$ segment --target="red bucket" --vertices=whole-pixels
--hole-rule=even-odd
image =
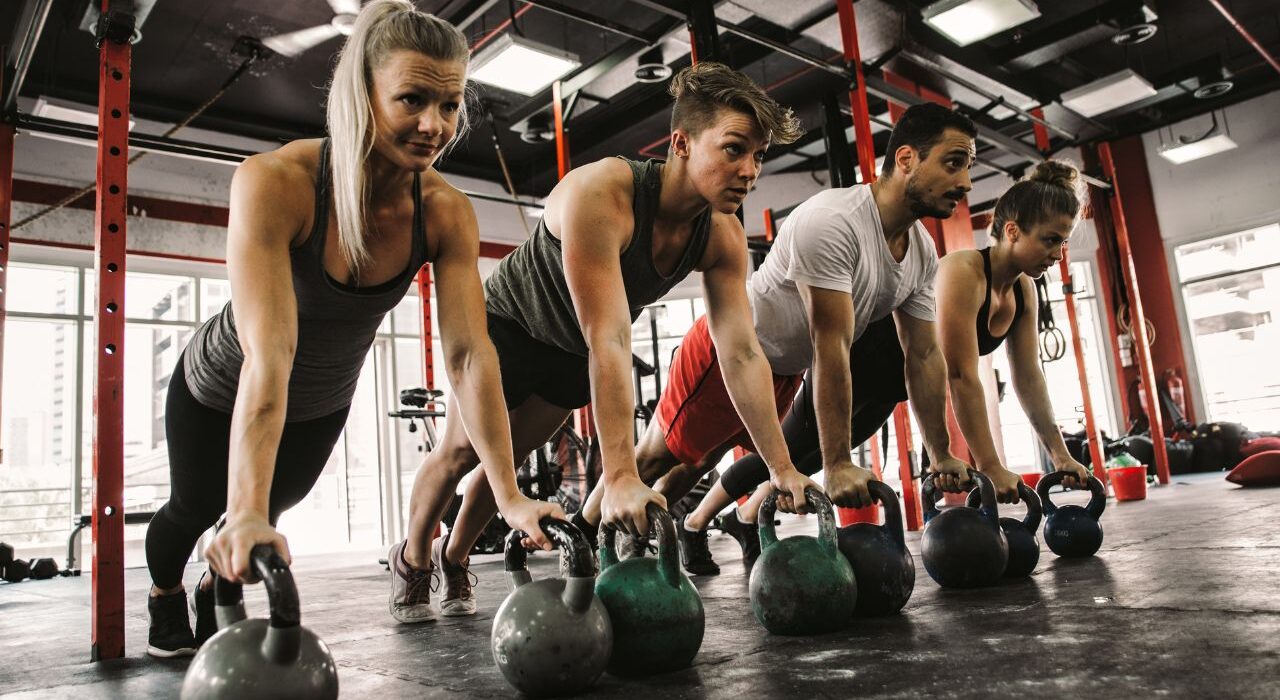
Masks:
[[[1137,466],[1107,468],[1108,477],[1112,485],[1115,498],[1119,501],[1125,501],[1142,500],[1146,498],[1147,486],[1147,468],[1144,464]]]
[[[1033,490],[1035,490],[1039,481],[1043,475],[1042,473],[1037,471],[1038,472],[1028,472],[1020,474],[1021,480],[1029,487]]]

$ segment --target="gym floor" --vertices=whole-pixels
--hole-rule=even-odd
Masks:
[[[692,669],[638,682],[603,676],[591,696],[872,698],[877,697],[1108,697],[1280,698],[1280,598],[1271,594],[1280,564],[1280,532],[1274,521],[1280,489],[1242,489],[1223,481],[1221,474],[1176,477],[1171,486],[1151,489],[1147,501],[1109,504],[1103,519],[1107,539],[1096,558],[1061,561],[1044,546],[1033,578],[975,591],[942,590],[925,574],[918,555],[919,533],[907,533],[917,564],[917,588],[902,615],[861,622],[845,632],[809,638],[771,637],[756,623],[746,599],[747,583],[734,542],[725,535],[712,536],[712,548],[723,568],[722,576],[695,580],[706,606],[707,632]],[[508,697],[514,694],[492,662],[488,648],[491,617],[507,591],[498,558],[476,557],[480,615],[417,626],[397,626],[386,613],[387,575],[371,553],[355,558],[299,558],[294,567],[303,605],[303,623],[326,640],[336,657],[344,697]],[[89,664],[89,576],[0,586],[0,648],[3,656],[0,692],[2,698],[71,698],[176,697],[188,660],[158,661],[144,655],[146,570],[128,571],[127,659]],[[555,575],[556,558],[542,554],[529,561],[535,577]],[[786,516],[781,534],[812,534],[816,523]],[[251,615],[266,610],[260,586],[246,588]],[[1080,494],[1061,497],[1054,502],[1084,502]],[[195,582],[199,568],[193,564],[186,580]]]

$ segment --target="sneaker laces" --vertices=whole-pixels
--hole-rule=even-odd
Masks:
[[[686,529],[681,525],[688,550],[688,559],[691,561],[702,561],[711,558],[709,547],[709,536],[706,530],[694,532]]]
[[[406,578],[407,582],[403,605],[408,606],[430,603],[430,594],[436,592],[439,587],[439,579],[433,567],[423,570],[406,567],[410,575]]]
[[[443,564],[446,587],[446,599],[467,599],[471,597],[473,587],[478,584],[478,577],[469,569],[469,563],[449,564],[446,559]],[[458,593],[452,597],[450,593]]]

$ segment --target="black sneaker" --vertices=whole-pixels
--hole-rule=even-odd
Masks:
[[[149,596],[148,607],[150,618],[147,652],[151,656],[161,658],[170,658],[195,655],[196,647],[195,639],[191,630],[188,617],[185,590],[174,593],[158,596]]]
[[[205,578],[211,576],[207,570],[201,577],[192,596],[191,610],[195,617],[195,642],[198,647],[203,645],[217,630],[214,592],[212,586],[207,590],[202,589]]]
[[[687,530],[684,526],[684,521],[682,518],[676,525],[680,547],[682,563],[686,571],[694,575],[716,575],[720,574],[720,569],[713,559],[708,546],[709,535],[705,529],[695,532]]]
[[[757,523],[745,523],[740,520],[737,509],[735,507],[730,513],[722,516],[718,519],[720,529],[734,538],[742,550],[746,571],[750,572],[756,560],[760,556],[761,550],[758,527]]]

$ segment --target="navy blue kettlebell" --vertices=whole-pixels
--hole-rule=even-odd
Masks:
[[[1061,557],[1080,558],[1091,556],[1099,550],[1103,540],[1103,530],[1099,520],[1106,506],[1106,494],[1104,485],[1097,477],[1090,476],[1088,483],[1092,496],[1086,507],[1072,504],[1056,506],[1049,497],[1049,489],[1061,483],[1068,473],[1064,472],[1055,472],[1045,476],[1039,481],[1037,492],[1041,499],[1046,520],[1044,530],[1045,541],[1053,552]]]
[[[1027,513],[1021,521],[1007,517],[1001,517],[999,522],[1008,544],[1008,560],[1003,574],[1003,578],[1022,578],[1030,575],[1038,563],[1040,547],[1036,533],[1042,519],[1042,507],[1040,499],[1030,487],[1020,481],[1018,486],[1019,496],[1026,505]],[[980,501],[980,490],[974,489],[969,494],[966,505],[971,508],[978,508]]]

